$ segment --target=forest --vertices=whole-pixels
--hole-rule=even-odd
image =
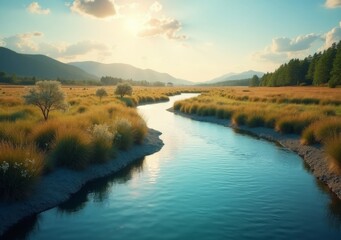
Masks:
[[[333,88],[341,84],[341,40],[338,44],[334,43],[331,47],[322,52],[316,53],[312,56],[310,55],[302,60],[296,59],[292,59],[287,63],[281,65],[278,69],[271,73],[266,73],[257,82],[257,78],[250,82],[250,86],[269,86],[273,87],[282,86],[310,86],[308,85],[322,86],[327,85]]]

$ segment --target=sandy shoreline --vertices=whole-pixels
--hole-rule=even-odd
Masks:
[[[97,178],[103,177],[119,171],[128,165],[141,158],[159,151],[163,145],[163,141],[158,137],[162,134],[154,129],[149,129],[149,132],[142,145],[136,145],[128,151],[119,151],[116,158],[114,160],[104,164],[97,165],[93,165],[83,171],[74,171],[66,169],[59,169],[43,177],[33,192],[31,197],[23,201],[11,203],[0,203],[0,236],[13,225],[24,218],[44,211],[54,207],[67,200],[70,196],[72,194],[80,190],[82,186],[88,182]]]
[[[306,162],[314,176],[326,184],[332,192],[336,194],[339,199],[341,199],[341,176],[331,172],[328,167],[327,160],[323,149],[321,145],[307,146],[300,144],[300,139],[299,135],[291,134],[281,134],[272,129],[263,127],[251,128],[244,126],[238,127],[234,127],[231,125],[231,121],[224,119],[220,119],[213,117],[203,117],[196,115],[191,115],[182,113],[178,111],[174,111],[173,109],[167,109],[170,111],[178,115],[192,119],[198,121],[208,122],[225,126],[234,128],[235,129],[257,137],[278,143],[284,147],[296,153]]]

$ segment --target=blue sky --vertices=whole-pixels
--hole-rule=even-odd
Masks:
[[[45,0],[12,0],[1,2],[0,15],[0,45],[22,53],[44,54],[64,62],[93,60],[106,63],[121,62],[144,68],[149,68],[162,72],[166,72],[177,77],[194,81],[204,81],[229,72],[240,72],[252,69],[260,71],[272,71],[291,58],[302,58],[317,51],[321,51],[341,39],[341,0],[157,0]]]

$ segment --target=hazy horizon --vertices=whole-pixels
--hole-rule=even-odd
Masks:
[[[43,54],[66,63],[78,61],[93,61],[105,63],[120,63],[129,64],[142,69],[149,69],[170,74],[175,77],[196,82],[208,80],[232,72],[237,73],[252,70],[265,72],[274,70],[281,64],[292,58],[301,58],[322,50],[341,40],[341,0],[278,0],[274,1],[260,0],[217,0],[213,1],[149,0],[142,1],[126,0],[81,0],[59,1],[55,0],[45,1],[22,1],[15,0],[2,3],[0,11],[0,26],[2,30],[0,36],[0,45],[20,53]]]

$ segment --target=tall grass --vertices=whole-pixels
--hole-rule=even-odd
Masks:
[[[34,129],[32,133],[32,139],[35,143],[38,148],[43,151],[47,151],[51,149],[55,141],[59,125],[56,121],[50,121],[42,123],[35,128]]]
[[[0,146],[0,199],[4,200],[8,200],[19,199],[25,197],[32,189],[37,179],[40,175],[44,167],[43,156],[33,145],[26,146],[14,145],[12,143],[1,141]]]
[[[339,136],[334,136],[326,140],[325,149],[326,152],[329,157],[329,160],[330,168],[334,171],[339,174],[341,174],[341,134],[337,135]]]
[[[134,136],[132,126],[130,122],[128,120],[124,119],[117,119],[114,123],[114,125],[113,125],[116,131],[114,142],[117,147],[122,150],[127,150],[133,145],[134,141]]]
[[[111,132],[108,125],[102,124],[104,125],[94,125],[92,129],[90,130],[92,138],[91,141],[91,150],[90,161],[94,163],[103,163],[109,160],[110,156],[113,155],[114,151],[113,144],[113,140],[116,134]]]
[[[61,166],[76,170],[80,170],[85,168],[89,165],[90,159],[91,150],[90,143],[90,136],[84,132],[77,129],[60,129],[57,134],[55,145],[52,150],[51,156],[53,161],[57,166]]]
[[[202,116],[214,116],[221,119],[230,119],[233,125],[238,126],[245,125],[249,127],[268,127],[285,134],[301,134],[301,140],[302,144],[309,144],[322,143],[325,147],[327,153],[333,161],[341,162],[339,153],[341,149],[340,139],[341,129],[341,89],[313,88],[304,88],[254,88],[250,89],[240,88],[211,89],[210,91],[202,94],[198,97],[181,101],[175,102],[174,106],[174,110],[189,114],[194,114]]]
[[[302,133],[301,140],[302,143],[305,144],[326,143],[330,139],[337,137],[341,132],[341,119],[337,117],[328,117],[330,118],[325,118],[315,122],[305,129],[306,130]]]

